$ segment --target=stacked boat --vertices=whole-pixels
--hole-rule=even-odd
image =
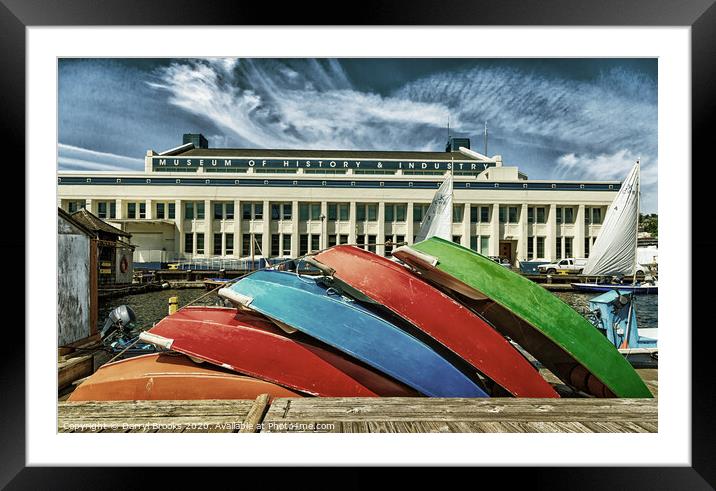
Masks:
[[[615,346],[576,311],[540,286],[469,249],[435,236],[415,244],[394,249],[392,260],[350,245],[338,245],[301,260],[312,267],[313,275],[276,268],[260,270],[225,285],[217,292],[226,302],[227,307],[187,307],[165,318],[139,338],[162,349],[162,353],[142,356],[106,365],[77,388],[69,400],[124,398],[134,399],[253,398],[259,392],[275,397],[487,397],[504,396],[550,398],[560,396],[537,368],[543,365],[576,395],[600,397],[651,397],[650,391]]]

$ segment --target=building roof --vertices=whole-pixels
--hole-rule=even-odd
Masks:
[[[244,157],[291,158],[327,158],[374,159],[389,159],[404,160],[427,161],[444,160],[448,161],[452,159],[466,161],[475,161],[476,159],[460,152],[429,152],[407,151],[374,151],[352,150],[306,150],[284,149],[204,148],[193,148],[188,150],[177,153],[176,156],[187,157],[193,156],[210,157]]]
[[[60,207],[58,207],[58,215],[71,224],[87,235],[91,237],[95,237],[96,235],[94,231],[87,227],[84,223],[77,220],[71,215]]]
[[[114,235],[120,236],[131,237],[131,234],[128,233],[108,224],[85,209],[81,209],[71,215],[74,220],[80,223],[90,230],[97,232],[103,232]]]

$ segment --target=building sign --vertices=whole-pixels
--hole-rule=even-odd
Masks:
[[[257,168],[275,169],[279,168],[328,169],[406,170],[425,171],[445,171],[449,170],[481,172],[497,164],[493,162],[459,161],[401,161],[322,159],[270,159],[222,158],[212,159],[192,158],[152,157],[152,170],[168,171],[172,168],[183,171],[200,168],[234,168],[238,169]]]

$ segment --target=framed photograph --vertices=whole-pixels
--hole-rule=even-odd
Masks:
[[[705,196],[692,181],[692,161],[705,151],[705,131],[712,117],[716,10],[709,1],[650,5],[519,6],[511,4],[382,6],[353,25],[293,9],[271,13],[272,26],[244,25],[269,12],[258,6],[203,5],[199,22],[188,6],[110,4],[99,10],[77,0],[49,8],[41,2],[4,1],[0,11],[6,48],[3,93],[8,94],[6,131],[16,148],[25,148],[26,210],[26,325],[5,370],[27,366],[27,379],[14,378],[6,392],[27,395],[7,399],[4,483],[24,488],[65,474],[48,466],[183,465],[347,465],[526,466],[543,478],[599,489],[626,481],[638,489],[709,488],[712,484],[713,424],[708,417],[711,386],[705,364],[703,330],[692,330],[693,306],[704,298],[704,290],[691,286],[691,249],[692,197]],[[142,271],[175,271],[156,278],[158,306],[134,308],[147,326],[160,322],[179,281],[227,288],[217,302],[268,316],[272,336],[314,335],[329,357],[361,348],[260,309],[260,299],[240,289],[227,272],[290,264],[292,281],[302,281],[299,259],[345,243],[407,264],[429,284],[519,344],[521,331],[466,300],[466,289],[451,289],[435,280],[417,244],[433,220],[448,178],[453,205],[447,213],[447,241],[492,259],[491,268],[510,268],[551,285],[558,274],[582,273],[590,256],[618,262],[595,242],[605,229],[621,230],[607,214],[617,196],[642,215],[641,241],[661,236],[661,296],[637,303],[638,329],[665,326],[659,338],[661,371],[643,386],[648,396],[658,392],[658,420],[641,425],[582,424],[583,433],[560,421],[531,426],[525,433],[497,433],[507,428],[394,435],[372,426],[376,434],[296,433],[287,435],[84,433],[58,432],[58,347],[77,349],[86,339],[117,336],[107,359],[167,342],[190,355],[172,370],[223,364],[226,373],[245,360],[231,351],[206,357],[157,329],[140,338],[123,339],[109,319],[136,315],[115,303],[75,295],[73,237],[55,247],[55,230],[97,237],[89,281],[105,293],[142,288]],[[359,367],[344,368],[342,373],[384,367],[385,373],[371,373],[370,395],[490,395],[540,392],[521,377],[503,379],[487,365],[471,380],[457,358],[433,386],[425,386],[387,355],[366,352]],[[564,395],[639,397],[622,375],[606,381],[607,369],[582,385],[546,362],[556,377],[545,389]],[[266,376],[250,382],[277,398],[312,393],[298,381],[287,382]],[[92,322],[61,325],[66,302],[85,302]],[[390,340],[403,351],[418,350],[422,332]],[[178,297],[200,304],[206,290],[179,290]],[[575,299],[555,294],[577,311],[598,292]],[[348,282],[331,286],[345,298],[356,294]],[[86,482],[102,483],[110,474],[86,471]],[[261,409],[247,404],[244,421],[270,407],[270,400]],[[420,323],[390,318],[403,332]],[[634,175],[636,204],[623,192]],[[450,344],[439,356],[450,360],[459,346]],[[161,390],[156,374],[140,382]],[[314,367],[316,381],[334,374]],[[331,394],[330,387],[318,384],[315,395]],[[600,425],[607,434],[588,434]],[[590,355],[569,353],[581,362]]]

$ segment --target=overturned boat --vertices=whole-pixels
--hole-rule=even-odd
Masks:
[[[504,335],[516,342],[565,383],[575,389],[599,397],[652,397],[651,393],[639,376],[613,345],[580,315],[568,305],[539,285],[471,250],[449,241],[433,237],[409,247],[403,246],[395,250],[393,255],[415,269],[416,273],[449,292],[489,322]]]

